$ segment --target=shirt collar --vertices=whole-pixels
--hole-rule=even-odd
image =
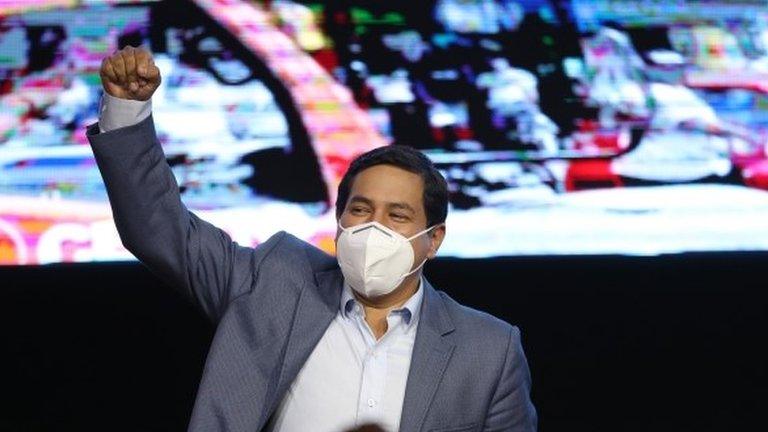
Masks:
[[[404,322],[409,325],[418,321],[421,305],[423,300],[425,283],[422,276],[419,280],[419,286],[416,291],[400,308],[392,310],[389,314],[402,314]],[[345,283],[342,293],[340,305],[340,311],[345,318],[351,318],[351,313],[356,305],[362,307],[355,298],[349,285]]]

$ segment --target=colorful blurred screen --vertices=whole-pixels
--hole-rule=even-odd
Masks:
[[[652,255],[691,252],[768,251],[768,3],[754,1],[486,0],[296,1],[182,0],[172,1],[0,1],[0,265],[133,260],[120,243],[101,177],[86,138],[86,128],[97,121],[102,93],[98,73],[102,59],[127,44],[151,49],[164,80],[152,101],[154,123],[187,207],[224,230],[239,244],[256,246],[281,229],[334,253],[336,188],[352,159],[375,147],[395,144],[415,147],[430,157],[449,182],[450,208],[442,256],[474,258],[528,255]]]

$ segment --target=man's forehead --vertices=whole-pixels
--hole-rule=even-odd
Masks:
[[[359,198],[378,204],[404,204],[416,208],[421,207],[424,187],[423,180],[418,174],[390,165],[377,165],[361,171],[355,176],[350,192],[350,199]]]
[[[378,184],[401,183],[410,183],[412,188],[417,186],[423,188],[423,178],[418,174],[396,166],[387,164],[379,164],[363,169],[355,175],[352,186],[354,187],[356,183],[371,183]]]

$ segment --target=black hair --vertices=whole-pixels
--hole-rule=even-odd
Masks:
[[[423,194],[423,203],[428,227],[445,222],[448,209],[448,187],[445,179],[435,167],[431,160],[422,153],[414,148],[402,145],[387,145],[367,152],[354,159],[339,184],[336,202],[336,215],[339,219],[346,206],[354,179],[357,174],[366,169],[378,165],[391,165],[419,175],[422,179],[424,187]]]

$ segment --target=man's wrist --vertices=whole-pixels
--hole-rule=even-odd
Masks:
[[[101,133],[107,132],[121,128],[131,126],[139,123],[151,115],[151,99],[144,101],[140,101],[118,98],[110,95],[104,92],[102,98],[99,113],[99,128]]]

